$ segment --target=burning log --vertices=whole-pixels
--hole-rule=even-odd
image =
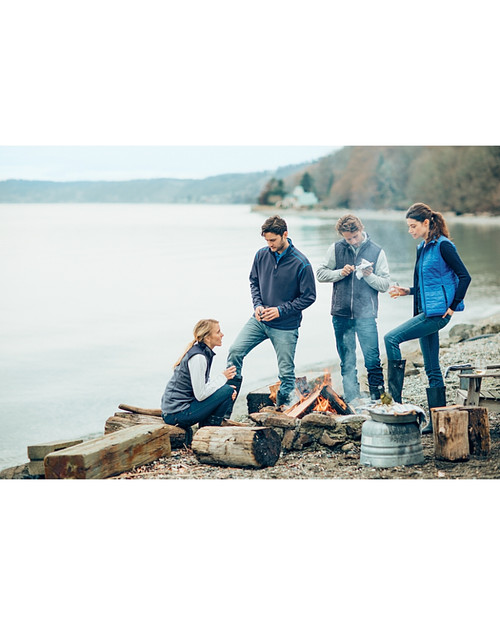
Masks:
[[[302,418],[306,414],[311,411],[312,411],[317,401],[320,396],[322,389],[318,388],[317,390],[312,392],[304,399],[284,412],[287,416],[294,419],[297,418]]]
[[[327,384],[322,388],[321,395],[328,401],[338,414],[345,415],[354,414],[354,412],[351,408],[345,401],[342,397],[335,392],[331,385]]]
[[[353,414],[353,412],[349,405],[343,399],[343,398],[334,391],[330,384],[326,384],[312,392],[301,401],[285,411],[285,414],[292,418],[300,418],[312,411],[338,414],[342,415]]]

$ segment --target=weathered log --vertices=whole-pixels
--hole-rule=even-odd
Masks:
[[[79,444],[83,442],[83,439],[68,439],[33,445],[27,446],[27,453],[30,460],[35,461],[44,459],[46,455],[55,451]]]
[[[171,445],[171,449],[182,449],[186,441],[186,431],[182,428],[165,424],[162,417],[158,417],[153,415],[138,414],[129,412],[118,412],[106,421],[104,431],[105,435],[131,427],[138,425],[150,424],[153,425],[164,425],[169,428]]]
[[[204,427],[199,429],[193,437],[192,448],[199,462],[206,464],[239,467],[261,468],[275,465],[280,456],[281,448],[281,441],[279,436],[273,429],[260,427],[232,428],[210,427]]]
[[[434,445],[436,459],[452,461],[464,461],[469,459],[469,448],[468,425],[469,417],[467,411],[463,410],[461,406],[448,406],[446,407],[432,408],[431,412],[433,425]]]
[[[491,450],[491,442],[489,422],[488,412],[487,408],[475,406],[461,406],[460,409],[468,412],[468,433],[470,452],[471,455],[482,456],[488,455]]]
[[[101,479],[115,475],[171,454],[170,439],[170,426],[162,425],[137,425],[81,444],[48,454],[45,458],[45,478]]]

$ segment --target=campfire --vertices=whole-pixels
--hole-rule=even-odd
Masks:
[[[342,397],[335,392],[331,385],[331,377],[329,373],[325,373],[323,380],[313,388],[310,388],[306,378],[297,378],[296,383],[297,391],[300,397],[299,401],[284,411],[283,414],[291,418],[300,419],[312,412],[318,412],[326,414],[335,414],[342,415],[353,414],[352,410]],[[270,386],[270,399],[275,402],[280,383]]]

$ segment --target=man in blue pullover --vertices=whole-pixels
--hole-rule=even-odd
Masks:
[[[247,354],[266,339],[270,339],[277,356],[280,385],[276,402],[278,406],[287,406],[295,389],[295,369],[294,358],[303,311],[316,300],[316,292],[314,272],[307,258],[296,248],[288,237],[287,223],[277,215],[267,219],[261,228],[261,234],[267,242],[267,246],[259,250],[255,257],[249,278],[254,310],[254,314],[245,325],[229,350],[228,362],[236,367],[236,377],[231,380],[232,385],[240,389],[242,380],[241,372],[243,360]]]

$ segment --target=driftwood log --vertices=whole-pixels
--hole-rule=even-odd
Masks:
[[[161,409],[150,409],[137,407],[125,404],[119,404],[119,409],[122,410],[138,414],[149,415],[161,417],[162,415]]]
[[[199,462],[206,464],[245,468],[249,467],[261,468],[275,465],[281,453],[281,441],[279,436],[273,429],[260,427],[229,428],[217,427],[204,427],[199,429],[193,437],[192,448]]]
[[[463,410],[461,406],[454,406],[432,408],[431,411],[433,426],[434,446],[436,459],[452,461],[463,461],[468,460],[470,451],[468,429],[469,416],[467,411]]]
[[[169,425],[137,425],[99,438],[48,454],[45,458],[45,478],[102,479],[115,475],[171,454]]]

